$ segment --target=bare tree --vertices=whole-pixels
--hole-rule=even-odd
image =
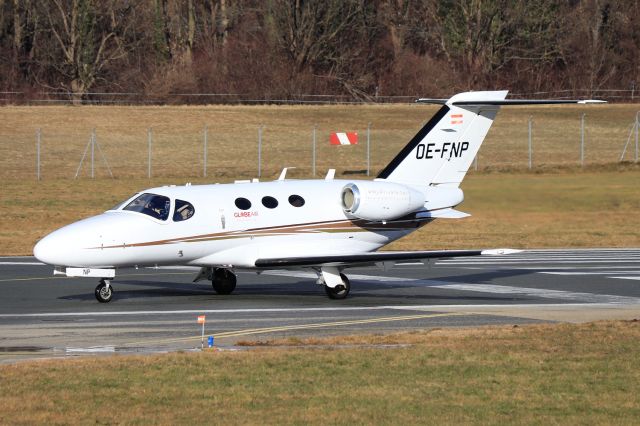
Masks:
[[[331,0],[312,0],[308,1],[300,0],[289,1],[285,0],[275,0],[273,6],[272,12],[281,45],[293,60],[297,73],[309,66],[314,67],[329,59],[342,55],[350,49],[345,36],[356,28],[359,8],[357,2],[353,1]]]
[[[98,10],[92,0],[51,0],[51,7],[46,9],[46,13],[50,32],[57,44],[59,50],[51,52],[51,63],[65,80],[59,83],[63,88],[70,90],[74,104],[80,103],[87,93],[95,83],[103,68],[111,62],[123,58],[126,54],[125,47],[117,42],[117,35],[123,25],[123,21],[117,20],[105,23],[105,12],[111,11],[118,6],[117,1],[110,1],[102,4],[104,9]],[[61,58],[56,57],[59,51]]]
[[[625,18],[632,9],[622,2],[613,2],[598,0],[593,0],[579,3],[568,16],[567,23],[570,36],[566,37],[561,44],[563,51],[563,57],[570,71],[572,85],[577,88],[587,88],[593,91],[604,87],[614,81],[619,69],[626,68],[625,63],[630,60],[624,58],[625,52],[620,49],[620,42],[623,35]],[[633,25],[627,25],[626,28],[633,28]],[[638,51],[636,45],[632,50]]]
[[[76,103],[93,96],[90,91],[121,89],[153,93],[155,99],[171,100],[175,91],[220,90],[266,98],[285,98],[302,92],[343,93],[358,99],[372,99],[375,94],[419,94],[426,91],[507,87],[517,91],[548,90],[571,87],[575,89],[630,88],[640,76],[640,2],[636,0],[602,0],[517,2],[504,0],[267,0],[0,0],[0,88],[28,92],[41,87],[65,89]]]

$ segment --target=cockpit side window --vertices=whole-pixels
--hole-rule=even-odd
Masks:
[[[175,208],[173,216],[173,221],[177,222],[186,220],[191,218],[195,214],[195,210],[192,204],[186,201],[176,199],[175,204]]]
[[[129,203],[123,210],[139,212],[164,221],[168,219],[170,208],[170,200],[168,197],[149,193],[144,193],[139,196]]]

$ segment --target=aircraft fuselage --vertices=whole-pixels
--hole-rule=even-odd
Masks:
[[[262,255],[270,257],[335,253],[371,252],[411,232],[431,219],[412,217],[389,221],[367,221],[350,215],[344,211],[340,198],[342,189],[355,180],[285,180],[281,181],[226,184],[158,187],[141,192],[116,208],[61,228],[41,240],[34,249],[35,256],[49,264],[76,267],[109,268],[184,264],[198,266],[221,265],[232,267],[255,267],[254,261]],[[170,206],[164,219],[140,212],[123,209],[140,194],[151,194],[168,197]],[[194,210],[190,218],[176,221],[176,200],[190,203]]]

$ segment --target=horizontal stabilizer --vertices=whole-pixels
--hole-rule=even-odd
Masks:
[[[586,100],[550,100],[538,99],[530,100],[522,99],[484,100],[480,99],[474,100],[461,100],[449,102],[449,99],[439,99],[421,98],[416,100],[417,103],[463,106],[473,106],[492,105],[496,106],[509,105],[542,105],[565,104],[598,104],[607,103],[607,101],[590,99]]]
[[[421,212],[416,215],[417,218],[432,218],[455,219],[463,218],[471,216],[470,214],[451,208],[447,208],[441,209],[431,211]]]

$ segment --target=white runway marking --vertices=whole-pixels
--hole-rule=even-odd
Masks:
[[[442,289],[499,294],[504,295],[520,295],[528,297],[532,297],[574,301],[579,302],[603,303],[608,304],[640,304],[640,298],[623,296],[557,290],[530,288],[500,285],[491,285],[467,283],[453,283],[445,281],[431,280],[421,280],[398,277],[376,276],[349,274],[351,281],[360,281],[391,282],[404,283],[412,285],[419,285]],[[272,271],[264,273],[269,275],[288,276],[307,278],[315,278],[316,274],[302,272],[282,271]]]
[[[608,264],[615,263],[640,263],[640,258],[632,260],[620,260],[617,257],[616,260],[602,260],[598,259],[592,260],[541,260],[534,259],[522,260],[511,260],[491,261],[483,260],[479,261],[461,260],[449,260],[436,262],[437,266],[457,265],[516,265],[521,263],[532,264],[593,264],[604,263]]]
[[[496,285],[474,284],[448,284],[432,286],[434,288],[497,294],[516,295],[523,295],[529,297],[545,298],[563,300],[611,304],[640,304],[640,298],[623,296],[609,295],[580,292],[572,292],[557,290],[519,287]]]
[[[526,250],[520,253],[501,256],[485,256],[465,258],[442,259],[437,262],[439,264],[459,264],[463,263],[476,264],[482,264],[484,263],[495,264],[519,262],[525,263],[530,262],[548,262],[552,263],[563,262],[606,262],[610,261],[615,262],[626,261],[633,262],[640,261],[640,249],[585,249],[581,250],[562,251],[554,250]]]
[[[85,348],[73,347],[68,347],[65,349],[66,353],[72,354],[75,353],[115,353],[115,346],[108,345],[110,346],[97,346]]]
[[[481,305],[473,304],[445,305],[398,305],[376,306],[342,307],[292,308],[259,308],[225,309],[183,310],[169,310],[131,311],[105,311],[83,312],[68,312],[56,313],[52,312],[15,314],[0,314],[0,318],[38,318],[61,317],[109,317],[143,315],[151,315],[218,314],[241,313],[271,313],[294,312],[335,312],[364,311],[368,310],[375,311],[394,310],[439,311],[445,309],[470,309],[519,308],[544,308],[597,307],[604,308],[611,307],[611,303],[544,303],[540,304],[532,303],[530,304],[485,304]]]
[[[437,261],[435,265],[441,267],[455,267],[469,269],[517,270],[527,270],[549,275],[570,276],[601,276],[608,279],[617,279],[640,280],[640,249],[635,248],[631,249],[589,249],[567,250],[526,250],[519,254],[491,257],[460,258],[444,259]]]
[[[566,271],[540,271],[537,273],[552,275],[570,276],[591,275],[600,275],[623,274],[629,274],[634,275],[640,273],[640,270],[628,271],[621,271],[617,270],[615,271],[570,271],[572,272]],[[610,278],[616,278],[615,276]]]
[[[31,256],[0,256],[0,259],[11,259],[28,258],[32,259],[35,257]]]

